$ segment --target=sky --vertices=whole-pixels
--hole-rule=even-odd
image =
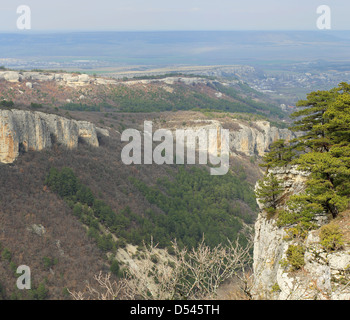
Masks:
[[[31,31],[23,30],[19,32],[82,31],[157,31],[180,30],[311,30],[317,30],[316,21],[320,15],[316,11],[320,5],[328,5],[331,10],[331,28],[335,30],[350,30],[350,0],[344,0],[192,0],[79,0],[62,0],[58,1],[50,0],[0,0],[0,31],[18,32],[16,21],[21,14],[17,14],[17,6],[26,5],[31,9]]]

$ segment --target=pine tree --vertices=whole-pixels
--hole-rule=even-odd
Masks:
[[[280,180],[275,177],[272,173],[265,175],[263,179],[259,180],[257,189],[256,190],[256,195],[260,203],[264,204],[266,208],[271,209],[269,210],[275,211],[277,208],[279,198],[282,193],[284,189],[282,185]]]
[[[327,91],[319,91],[310,93],[305,101],[299,101],[298,106],[305,107],[291,116],[295,117],[299,117],[293,128],[296,131],[300,130],[305,133],[296,140],[296,147],[303,151],[298,156],[294,163],[299,165],[300,169],[307,170],[311,172],[310,176],[307,182],[307,186],[304,197],[308,204],[330,213],[335,217],[348,206],[350,193],[350,85],[342,82],[338,87]]]
[[[325,152],[329,150],[329,141],[326,135],[326,130],[325,126],[326,120],[324,115],[328,108],[330,103],[335,100],[337,93],[336,88],[329,91],[319,91],[308,94],[306,100],[300,100],[296,105],[302,109],[292,114],[291,117],[297,119],[294,123],[291,129],[294,131],[303,132],[304,134],[296,140],[298,149],[305,151],[309,149],[316,151]]]
[[[119,277],[120,275],[120,268],[119,264],[117,260],[113,260],[110,267],[110,271],[116,276]]]
[[[308,201],[317,204],[324,209],[324,211],[331,213],[333,217],[336,217],[340,211],[346,209],[349,198],[349,192],[343,193],[344,182],[348,183],[350,176],[349,170],[341,158],[334,157],[331,152],[324,153],[318,152],[312,152],[301,156],[299,160],[300,168],[307,168],[312,172],[306,183],[307,187],[305,191],[308,196]]]
[[[280,139],[272,143],[270,147],[270,151],[264,155],[263,159],[264,163],[260,164],[261,167],[265,167],[269,168],[278,167],[284,166],[291,162],[295,154],[293,150],[293,147],[288,145],[287,144],[284,139]]]

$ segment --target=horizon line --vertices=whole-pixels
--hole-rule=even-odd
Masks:
[[[25,35],[32,34],[37,34],[70,33],[137,33],[174,32],[328,32],[349,32],[350,29],[329,29],[325,30],[313,29],[239,29],[231,30],[233,29],[203,30],[179,30],[175,29],[163,30],[89,30],[85,29],[81,30],[76,29],[58,30],[35,30],[31,29],[29,30],[0,30],[0,34],[21,34]]]

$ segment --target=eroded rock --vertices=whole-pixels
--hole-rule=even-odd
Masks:
[[[315,299],[326,300],[337,300],[350,299],[350,249],[346,247],[339,251],[328,251],[320,245],[319,230],[309,231],[304,240],[287,237],[287,229],[294,226],[278,227],[275,218],[269,218],[264,210],[264,207],[260,204],[260,211],[255,226],[254,253],[253,259],[254,281],[252,293],[254,299],[303,300],[311,300]],[[300,171],[295,167],[276,168],[270,171],[283,181],[285,195],[302,193],[305,188],[305,182],[309,173]],[[300,270],[292,271],[282,263],[287,257],[287,251],[290,245],[302,245],[305,251],[304,256],[304,264]],[[329,220],[326,214],[315,217],[314,222],[320,226],[327,224]]]
[[[80,121],[72,120],[52,114],[47,114],[40,112],[34,112],[19,110],[0,110],[0,162],[5,163],[13,163],[18,156],[20,152],[26,152],[30,150],[39,151],[51,147],[53,140],[58,143],[72,150],[77,147],[80,139],[90,145],[97,147],[99,146],[98,135],[106,135],[106,130],[100,129],[97,134],[96,128],[93,124],[86,121]]]

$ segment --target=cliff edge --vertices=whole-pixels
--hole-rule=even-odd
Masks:
[[[340,250],[327,250],[322,244],[319,233],[323,226],[336,225],[342,233],[348,237],[350,218],[350,214],[345,213],[333,221],[325,213],[314,217],[314,222],[317,226],[316,230],[309,231],[302,240],[291,236],[290,230],[295,226],[291,225],[282,227],[278,225],[275,217],[269,217],[263,205],[259,203],[260,211],[255,226],[254,253],[253,259],[254,278],[253,295],[254,299],[283,300],[312,300],[316,299],[327,300],[345,300],[350,299],[350,248],[346,240]],[[304,189],[308,173],[300,171],[294,166],[275,168],[268,171],[282,181],[284,191],[280,198],[280,210],[284,205],[286,200],[290,195],[301,193]],[[299,256],[299,267],[293,269],[289,264],[292,256],[296,259],[297,255],[293,256],[292,251],[297,248],[301,248]]]
[[[38,151],[51,147],[54,141],[70,149],[75,149],[78,145],[79,141],[83,141],[88,144],[95,147],[99,146],[98,136],[108,134],[105,130],[99,129],[89,122],[72,120],[52,114],[47,114],[40,112],[34,112],[18,110],[0,110],[0,163],[13,163],[21,152],[26,152],[30,150]]]

